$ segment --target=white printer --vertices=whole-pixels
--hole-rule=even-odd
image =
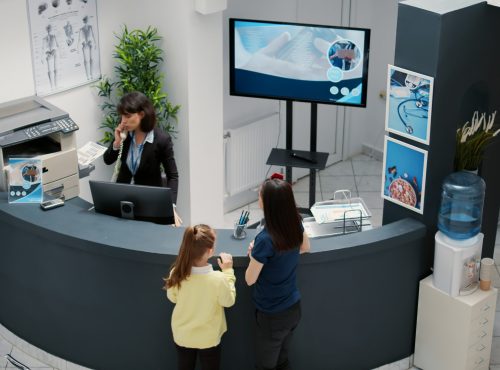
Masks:
[[[64,186],[63,193],[66,199],[72,198],[79,195],[79,178],[75,131],[79,128],[66,112],[38,97],[32,96],[0,104],[0,191],[8,191],[8,167],[9,157],[34,157],[42,160],[42,171],[43,191],[46,192]]]

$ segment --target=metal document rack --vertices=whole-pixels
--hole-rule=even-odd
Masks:
[[[362,198],[356,197],[352,198],[350,190],[339,190],[335,192],[332,200],[317,202],[311,207],[311,211],[314,217],[305,218],[303,221],[304,228],[308,235],[312,238],[340,235],[362,231],[363,227],[369,225],[368,219],[372,216]]]

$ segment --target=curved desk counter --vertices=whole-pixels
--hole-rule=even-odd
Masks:
[[[0,308],[0,323],[21,338],[51,354],[87,367],[99,369],[175,369],[176,354],[171,338],[170,317],[173,306],[165,297],[162,278],[175,258],[182,237],[183,229],[115,218],[87,211],[90,205],[79,198],[68,201],[65,206],[44,213],[37,204],[8,205],[5,194],[0,195],[0,290],[2,297]],[[302,295],[303,316],[294,338],[291,357],[295,368],[303,370],[338,369],[370,369],[407,357],[413,352],[419,280],[429,273],[425,266],[425,226],[418,221],[407,219],[376,229],[337,237],[312,240],[312,253],[302,256],[298,272],[298,282]],[[248,262],[246,255],[247,246],[256,231],[249,230],[246,241],[236,241],[231,238],[232,230],[218,230],[218,251],[233,253],[237,280],[237,298],[235,306],[226,310],[229,331],[223,337],[223,370],[253,370],[254,309],[251,299],[251,289],[244,283],[244,271]]]

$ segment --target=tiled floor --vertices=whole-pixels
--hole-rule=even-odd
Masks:
[[[381,162],[364,155],[358,155],[349,160],[344,161],[329,167],[319,173],[317,178],[316,195],[316,201],[331,199],[334,191],[341,189],[350,189],[352,197],[362,197],[372,214],[372,227],[381,227],[383,202],[380,195],[382,166]],[[22,351],[23,345],[17,346],[12,346],[13,339],[9,341],[0,335],[0,369],[18,369],[6,360],[5,355],[10,354],[32,369],[56,370],[70,370],[83,368],[60,359],[61,366],[55,367],[46,365],[37,360],[32,358]],[[497,302],[495,323],[490,365],[490,370],[500,370],[500,297]],[[250,223],[258,221],[262,218],[262,211],[258,208],[257,201],[246,206],[228,213],[225,217],[225,225],[228,229],[233,227],[233,222],[240,216],[242,209],[250,210]],[[296,200],[299,206],[306,207],[308,202],[308,178],[306,177],[297,182],[293,187]],[[500,227],[498,228],[495,249],[495,259],[496,269],[494,279],[494,285],[500,288]],[[384,365],[375,370],[405,370],[411,362],[408,358],[393,364]]]

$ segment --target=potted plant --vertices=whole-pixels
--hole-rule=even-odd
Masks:
[[[475,111],[470,124],[468,121],[461,127],[457,130],[456,137],[456,150],[454,162],[455,171],[465,170],[472,171],[477,171],[482,160],[486,148],[500,132],[500,128],[496,129],[497,126],[494,123],[496,115],[496,111],[486,117],[486,112],[479,115],[479,111]]]
[[[180,106],[171,104],[166,93],[162,91],[163,87],[164,75],[160,70],[163,51],[158,45],[161,39],[156,28],[149,27],[145,30],[136,29],[129,31],[125,25],[120,36],[115,34],[118,40],[113,56],[118,64],[113,68],[117,75],[114,80],[104,77],[96,86],[99,94],[104,100],[100,106],[104,115],[100,128],[105,130],[101,143],[108,143],[113,141],[115,129],[120,119],[116,110],[116,106],[120,98],[125,94],[132,91],[140,91],[150,98],[156,110],[158,126],[163,130],[172,134],[176,133],[174,124],[177,123],[177,116]]]

